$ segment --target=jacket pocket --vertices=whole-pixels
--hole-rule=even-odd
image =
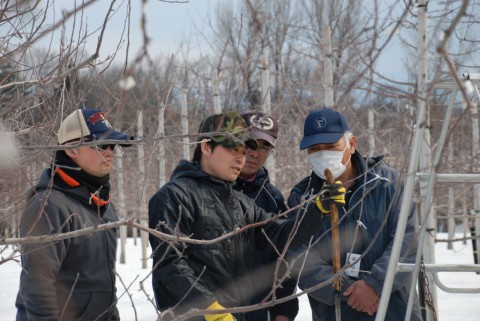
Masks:
[[[112,292],[96,292],[94,293],[86,293],[79,296],[81,300],[77,300],[77,304],[78,303],[84,302],[83,309],[76,310],[80,312],[78,315],[78,321],[106,320],[110,320],[113,309],[114,308],[110,308],[112,301]]]

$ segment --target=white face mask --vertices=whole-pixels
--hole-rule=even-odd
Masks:
[[[309,161],[316,175],[325,180],[326,180],[324,173],[325,169],[329,168],[332,173],[332,176],[336,179],[342,175],[346,169],[346,163],[345,166],[342,162],[344,153],[348,146],[346,144],[345,150],[341,151],[321,150],[308,155]],[[347,164],[349,163],[351,158],[348,159]]]

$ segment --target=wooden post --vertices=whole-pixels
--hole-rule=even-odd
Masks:
[[[145,158],[144,145],[138,143],[138,157],[137,161],[139,170],[140,184],[138,189],[140,192],[140,196],[138,201],[138,205],[140,224],[143,226],[148,227],[147,209],[146,205],[145,192],[146,173],[145,166]],[[148,233],[142,230],[140,233],[141,238],[142,260],[142,269],[147,269],[147,263]],[[140,140],[144,137],[143,122],[143,111],[138,109],[137,114],[137,136]]]
[[[369,157],[372,157],[375,153],[375,147],[376,149],[375,142],[375,123],[374,125],[375,116],[374,112],[373,107],[369,107],[368,110],[368,153]]]
[[[221,113],[222,109],[221,104],[221,99],[219,87],[219,71],[215,70],[213,73],[213,91],[214,91],[213,95],[213,99],[214,113]]]
[[[166,184],[166,156],[165,141],[161,139],[158,144],[158,151],[159,173],[159,188]],[[159,109],[158,122],[157,134],[155,135],[159,138],[163,138],[165,136],[164,115],[165,109],[166,107],[164,103],[160,103]]]
[[[182,91],[181,110],[181,119],[182,135],[183,133],[185,135],[189,133],[188,116],[188,99],[187,95],[188,91],[188,87],[184,87]],[[182,138],[183,144],[183,158],[188,160],[190,157],[189,139],[188,137],[184,137]]]
[[[333,273],[335,274],[341,270],[340,247],[339,225],[338,210],[337,206],[334,204],[330,204],[330,216],[331,220],[332,240],[332,253]],[[341,293],[341,281],[340,277],[336,277],[334,281],[335,297],[335,321],[341,321],[341,302],[340,297]],[[330,169],[326,168],[324,173],[328,184],[334,184],[335,181]]]
[[[323,59],[324,73],[323,88],[324,86],[324,102],[326,107],[334,107],[334,101],[333,78],[332,53],[331,36],[331,31],[329,26],[327,26],[322,29],[322,34],[325,56],[327,57]]]
[[[269,64],[269,60],[267,54],[263,55],[262,77],[262,90],[263,98],[262,111],[267,114],[271,114],[271,89],[270,85]],[[271,154],[267,160],[267,167],[269,170],[269,178],[272,184],[275,184],[276,178],[276,164],[275,155]]]
[[[117,183],[118,197],[118,202],[116,202],[117,207],[119,219],[122,219],[126,217],[125,208],[124,182],[123,177],[123,161],[120,149],[117,149],[116,152]],[[126,224],[119,227],[120,239],[120,263],[125,265],[126,261],[126,248],[127,228]]]

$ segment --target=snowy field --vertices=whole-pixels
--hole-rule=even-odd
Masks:
[[[147,298],[146,293],[152,301],[153,297],[151,286],[151,281],[148,269],[142,270],[140,245],[135,246],[133,240],[129,238],[127,248],[127,264],[117,264],[117,272],[121,279],[117,280],[118,295],[121,296],[118,306],[122,321],[155,321],[157,316],[154,306]],[[439,321],[480,321],[480,294],[463,294],[447,293],[439,289],[437,289]],[[0,289],[0,321],[6,321],[15,320],[16,310],[14,304],[18,287],[20,268],[18,263],[10,261],[0,265],[1,284]],[[471,241],[464,245],[458,241],[454,246],[454,250],[447,250],[447,243],[437,243],[436,248],[437,263],[460,264],[473,264]],[[445,285],[453,287],[469,287],[480,288],[480,275],[470,272],[446,272],[438,275]],[[301,321],[311,320],[310,310],[307,297],[303,295],[300,299],[300,311],[296,320]],[[8,249],[0,254],[4,259],[7,255]],[[145,293],[140,289],[142,281]],[[149,269],[152,261],[148,260]],[[127,295],[125,288],[129,289]],[[445,236],[440,234],[439,237]]]

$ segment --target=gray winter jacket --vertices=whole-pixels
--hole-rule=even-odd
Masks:
[[[371,286],[380,297],[389,261],[399,216],[403,187],[397,171],[385,165],[382,161],[382,157],[371,158],[365,161],[357,151],[352,157],[352,165],[356,166],[357,178],[352,189],[347,195],[347,207],[339,209],[340,259],[344,267],[348,251],[364,255],[361,261],[359,276],[351,278],[350,282],[361,279]],[[326,281],[332,277],[332,260],[331,225],[329,221],[318,230],[317,237],[318,241],[314,247],[308,251],[307,260],[301,271],[299,285],[301,289],[307,289]],[[411,273],[398,273],[395,278],[385,320],[394,321],[404,320],[411,281]],[[308,294],[314,321],[324,321],[335,320],[334,293],[332,284],[330,283],[319,289]],[[416,234],[419,228],[413,204],[410,208],[406,230],[401,251],[401,262],[414,263],[417,247]],[[313,173],[292,188],[288,203],[292,207],[300,203],[303,198],[319,192],[325,181]],[[376,315],[370,316],[366,313],[354,310],[342,301],[342,319],[356,321],[374,321]],[[421,320],[419,303],[415,300],[411,321]]]
[[[106,230],[62,240],[37,244],[27,244],[22,247],[22,270],[20,278],[20,287],[16,302],[17,310],[17,321],[33,320],[38,321],[69,320],[67,321],[119,320],[116,304],[116,295],[114,270],[117,238],[117,230]],[[45,169],[42,174],[38,184],[28,192],[26,208],[21,221],[20,232],[22,237],[54,234],[68,232],[104,223],[117,221],[117,216],[112,204],[103,207],[100,213],[89,202],[90,194],[84,186],[72,187],[65,187],[52,184],[50,169]]]
[[[280,251],[285,245],[296,221],[278,219],[255,228],[251,228],[222,241],[207,245],[201,244],[164,242],[150,234],[150,241],[154,256],[154,263],[152,281],[157,304],[161,311],[172,308],[176,315],[183,313],[192,308],[204,309],[216,300],[224,307],[236,307],[248,305],[255,287],[252,277],[252,270],[255,250],[271,246],[264,236],[262,229]],[[210,240],[231,232],[250,224],[265,221],[270,215],[257,206],[251,198],[231,188],[233,183],[218,179],[202,171],[198,165],[182,160],[172,175],[170,182],[163,186],[149,201],[149,226],[169,234],[175,234],[201,240]],[[318,209],[312,207],[311,211],[306,215],[293,239],[291,246],[298,246],[308,239],[324,221]],[[244,320],[244,314],[234,314],[238,320]],[[202,320],[204,316],[191,319]]]

